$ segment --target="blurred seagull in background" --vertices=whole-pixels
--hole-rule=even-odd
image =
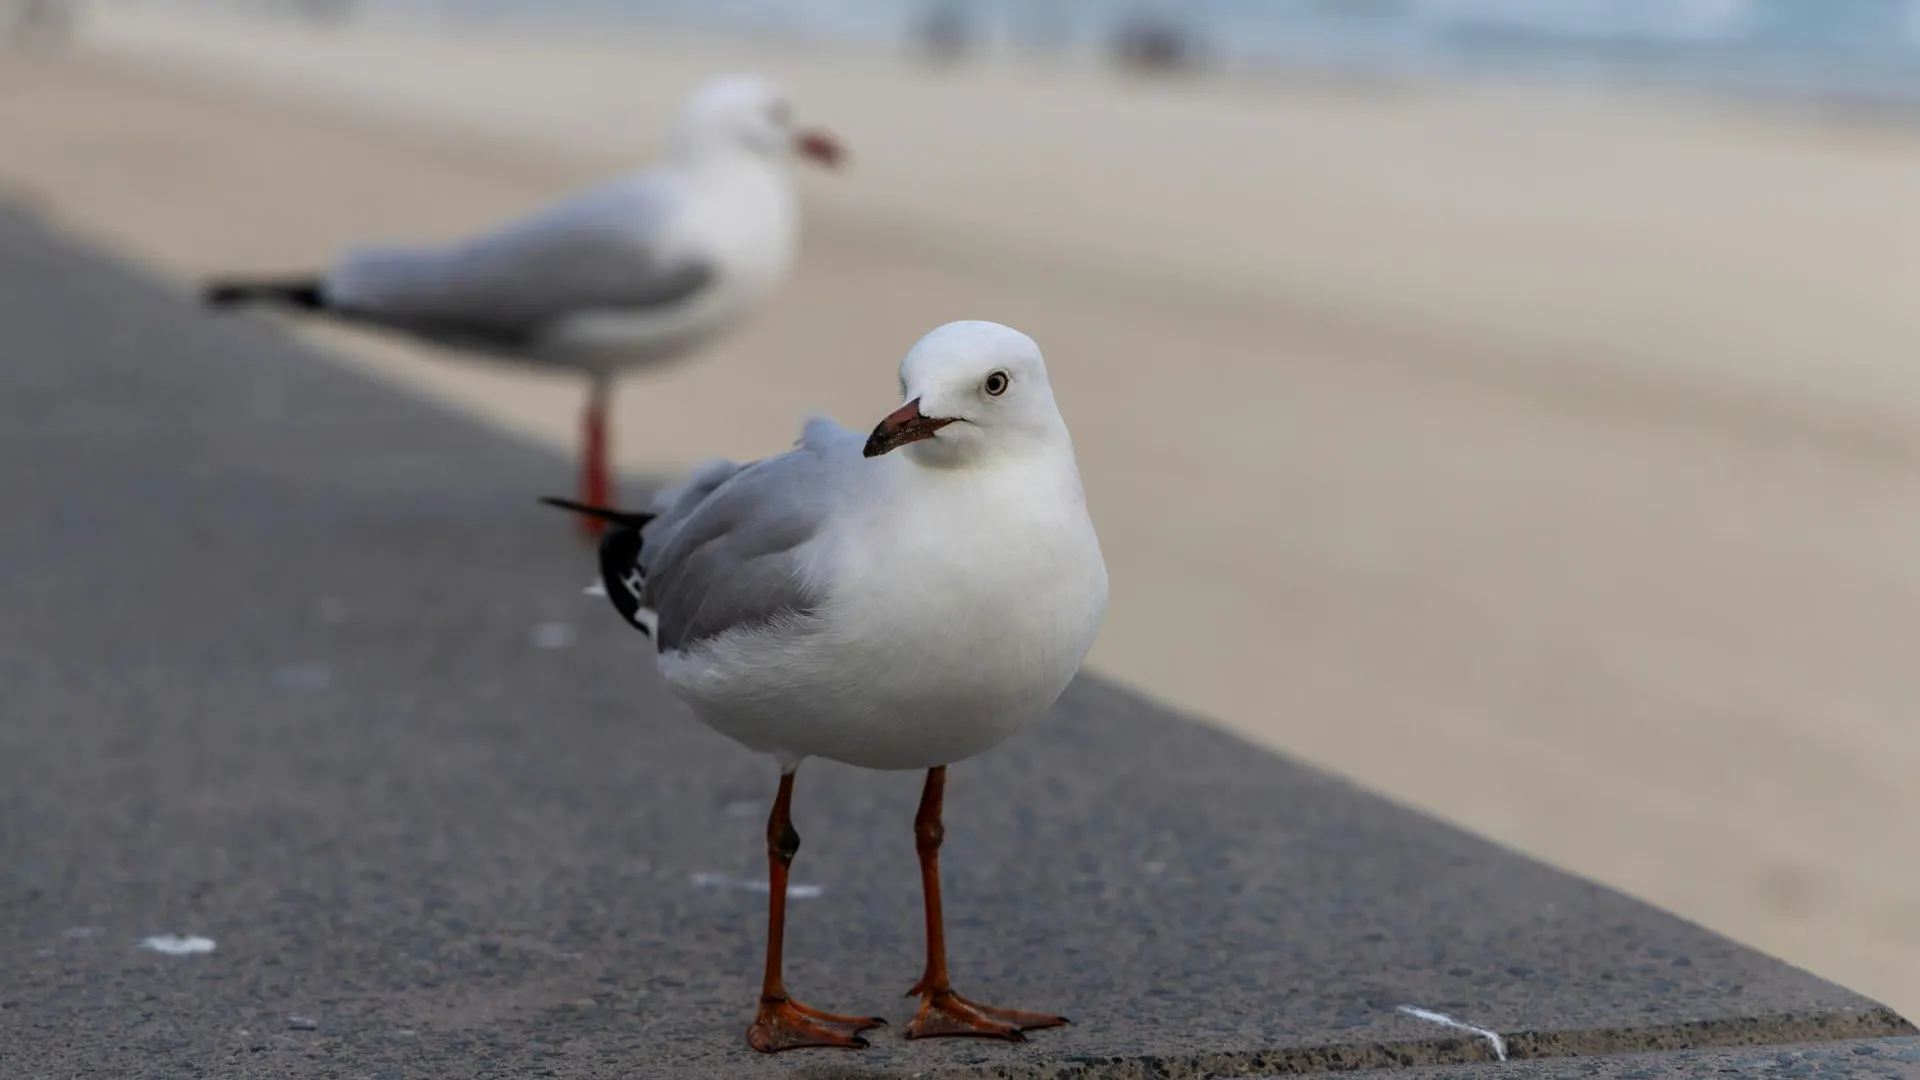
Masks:
[[[607,411],[614,376],[626,369],[678,358],[760,307],[787,277],[798,243],[798,205],[788,161],[797,156],[835,169],[845,157],[832,135],[798,127],[787,93],[759,76],[724,76],[705,83],[684,103],[672,127],[668,158],[651,168],[582,193],[478,236],[442,246],[370,246],[347,249],[323,272],[299,276],[212,281],[204,299],[216,307],[264,304],[309,311],[494,356],[581,371],[591,380],[582,422],[580,496],[596,506],[611,501]]]

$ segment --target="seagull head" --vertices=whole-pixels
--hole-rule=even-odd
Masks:
[[[905,403],[881,421],[865,443],[864,456],[873,458],[902,448],[920,464],[940,466],[968,465],[994,456],[1049,451],[1071,444],[1056,404],[1040,349],[1030,337],[1002,324],[963,320],[941,326],[920,339],[901,362],[900,377]]]
[[[682,107],[674,128],[674,144],[681,155],[699,156],[720,152],[746,152],[770,160],[783,161],[796,156],[830,168],[837,168],[846,154],[838,140],[822,130],[799,127],[788,95],[781,87],[757,75],[729,75],[711,79],[695,90]]]

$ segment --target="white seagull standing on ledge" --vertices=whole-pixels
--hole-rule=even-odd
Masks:
[[[958,322],[938,328],[916,343],[899,368],[905,403],[865,436],[816,418],[791,452],[747,464],[713,462],[658,497],[648,515],[546,500],[614,524],[601,546],[601,580],[618,611],[657,641],[657,665],[666,682],[712,728],[779,761],[780,780],[768,825],[770,920],[764,984],[748,1043],[766,1052],[806,1046],[864,1047],[860,1032],[884,1021],[820,1012],[791,1000],[780,975],[787,874],[800,840],[788,819],[795,769],[815,756],[879,770],[928,770],[915,827],[925,898],[927,957],[908,1037],[975,1035],[1019,1041],[1022,1031],[1065,1023],[1061,1017],[972,1003],[949,984],[937,864],[946,766],[1001,743],[1051,705],[1074,677],[1096,636],[1107,603],[1108,579],[1066,427],[1056,406],[1041,353],[1030,337],[996,323]]]
[[[840,144],[824,132],[797,129],[786,93],[758,76],[726,76],[703,84],[684,104],[671,131],[670,155],[656,166],[575,196],[471,239],[443,246],[379,246],[348,249],[322,274],[209,282],[204,298],[215,307],[266,302],[402,332],[434,343],[585,373],[591,382],[581,434],[581,498],[597,505],[610,500],[606,406],[617,372],[679,357],[759,307],[786,278],[797,247],[799,209],[787,163],[795,155],[835,168],[844,156]]]

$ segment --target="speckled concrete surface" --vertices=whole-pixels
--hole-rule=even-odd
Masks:
[[[1019,1047],[878,1037],[871,1051],[758,1057],[741,1049],[761,948],[761,831],[772,768],[701,728],[664,698],[638,637],[580,591],[590,558],[532,495],[567,488],[569,465],[353,377],[253,322],[216,320],[8,215],[0,219],[0,596],[0,1056],[10,1077],[209,1074],[367,1076],[1188,1076],[1481,1060],[1488,1042],[1400,1012],[1410,1004],[1505,1034],[1520,1051],[1559,1054],[1906,1034],[1905,1022],[1868,1001],[1613,893],[1561,875],[1090,679],[1076,685],[1045,724],[952,773],[945,861],[956,980],[984,1000],[1064,1012],[1078,1023]],[[794,878],[821,891],[792,905],[789,983],[810,1004],[903,1019],[920,960],[910,821],[918,779],[810,764],[801,774],[794,814],[804,841]],[[139,946],[168,932],[213,939],[212,953],[169,957]]]
[[[1392,1080],[1656,1080],[1725,1080],[1729,1077],[1751,1080],[1911,1080],[1920,1077],[1920,1041],[1910,1037],[1805,1045],[1673,1051],[1659,1054],[1636,1054],[1411,1068],[1391,1072]]]

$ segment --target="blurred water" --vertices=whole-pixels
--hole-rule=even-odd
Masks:
[[[1920,0],[367,0],[369,8],[431,10],[450,15],[653,21],[855,44],[891,45],[903,41],[935,11],[958,13],[976,46],[991,49],[1045,49],[1092,56],[1101,52],[1120,23],[1145,14],[1188,27],[1214,62],[1236,66],[1276,65],[1339,71],[1429,74],[1485,74],[1624,82],[1667,82],[1746,92],[1920,103]]]

